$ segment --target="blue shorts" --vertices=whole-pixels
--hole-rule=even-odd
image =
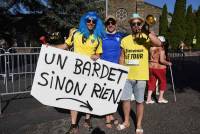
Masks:
[[[144,101],[144,96],[146,85],[146,81],[144,80],[126,80],[126,82],[122,93],[121,100],[131,100],[132,93],[133,95],[134,93],[135,100],[139,103],[145,102]]]

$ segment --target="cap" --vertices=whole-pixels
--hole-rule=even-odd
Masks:
[[[143,23],[144,21],[144,19],[137,13],[133,13],[129,20],[129,24],[133,19],[138,19],[142,21]]]
[[[105,20],[106,23],[109,19],[114,19],[112,20],[116,21],[116,18],[112,15],[108,15]]]

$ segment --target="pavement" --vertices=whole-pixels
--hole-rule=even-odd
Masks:
[[[145,110],[143,122],[144,134],[200,134],[200,85],[199,80],[200,68],[199,56],[198,59],[191,58],[190,60],[184,61],[184,63],[173,63],[173,70],[176,92],[177,101],[174,102],[172,86],[170,80],[168,82],[168,89],[165,95],[169,102],[168,104],[145,104]],[[41,104],[35,99],[28,94],[21,94],[23,95],[11,96],[6,96],[2,98],[2,108],[3,113],[0,117],[0,134],[64,134],[70,126],[70,115],[68,110],[65,110],[47,106]],[[113,126],[113,128],[109,129],[105,127],[105,117],[92,116],[92,121],[94,129],[90,132],[83,127],[84,118],[84,114],[81,114],[79,124],[80,134],[135,134],[135,127],[134,123],[135,119],[135,104],[133,101],[132,105],[131,122],[131,126],[125,130],[119,131]],[[115,114],[116,118],[121,122],[122,122],[123,115],[121,111],[121,106],[119,106],[118,110]],[[168,73],[168,79],[170,77]]]

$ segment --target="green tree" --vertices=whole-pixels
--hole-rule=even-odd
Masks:
[[[193,47],[196,48],[200,49],[200,5],[199,7],[196,14],[196,37],[197,41],[195,46]]]
[[[186,34],[185,39],[184,41],[187,46],[191,46],[192,48],[192,42],[195,35],[196,29],[195,21],[194,18],[195,20],[195,15],[192,11],[192,5],[190,5],[189,7],[188,5],[186,16],[186,20],[185,24],[186,22],[186,28],[185,26],[186,30],[185,28]]]
[[[179,46],[180,42],[184,40],[185,38],[185,14],[186,4],[186,0],[176,0],[174,11],[174,13],[172,17],[172,21],[170,26],[169,35],[169,42],[172,47],[173,48],[177,48]]]
[[[160,17],[159,30],[159,34],[162,35],[167,38],[168,28],[168,21],[167,17],[168,13],[167,9],[167,5],[165,4],[163,7],[162,11],[162,15]]]
[[[74,0],[45,0],[46,3],[42,3],[42,1],[38,0],[22,0],[18,1],[8,0],[4,0],[5,5],[0,5],[0,19],[1,33],[9,33],[15,38],[19,38],[15,36],[17,36],[20,31],[20,39],[22,43],[27,40],[31,41],[31,44],[38,45],[38,40],[41,35],[45,35],[46,33],[51,32],[56,30],[63,31],[65,37],[66,36],[68,29],[72,27],[78,27],[79,22],[80,18],[86,11],[93,10],[97,11],[102,16],[104,16],[104,8],[105,6],[103,1],[96,1]],[[22,8],[27,9],[22,11]]]
[[[40,14],[36,14],[32,11],[35,11],[45,9],[45,6],[41,5],[38,1],[24,0],[19,0],[21,1],[15,0],[16,1],[11,0],[5,1],[7,0],[4,0],[4,5],[3,3],[0,7],[0,23],[1,29],[0,34],[4,39],[4,35],[9,35],[9,38],[11,38],[11,40],[16,39],[19,46],[23,46],[23,44],[24,42],[34,44],[38,44],[38,42],[36,42],[38,39],[38,34],[41,33],[42,30],[38,24],[37,25],[38,19],[41,15]],[[11,46],[14,44],[12,43],[13,44],[8,44]]]
[[[43,27],[45,31],[50,31],[55,29],[68,29],[72,27],[78,27],[79,21],[81,16],[86,12],[92,10],[94,10],[100,13],[101,16],[103,16],[102,12],[104,7],[105,6],[101,3],[103,2],[92,2],[88,3],[84,0],[50,0],[51,9],[45,11],[44,15],[39,19],[39,24]]]

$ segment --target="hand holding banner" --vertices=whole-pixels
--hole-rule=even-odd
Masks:
[[[46,105],[67,109],[98,115],[103,115],[112,113],[116,112],[120,99],[122,92],[128,73],[128,68],[124,66],[109,62],[101,60],[93,61],[89,57],[81,55],[71,52],[62,50],[57,48],[49,47],[42,46],[37,66],[31,93],[34,97],[42,103]]]

